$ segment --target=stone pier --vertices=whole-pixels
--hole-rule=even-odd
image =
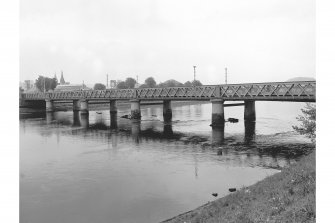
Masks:
[[[130,100],[131,106],[131,119],[140,120],[141,118],[140,102],[140,100],[134,99],[135,100]]]
[[[212,122],[211,126],[223,126],[225,125],[224,110],[223,103],[225,102],[221,99],[213,99],[212,101],[211,99],[212,105]]]
[[[52,100],[48,99],[45,100],[46,104],[46,111],[49,112],[53,112],[54,110],[54,105]]]
[[[80,100],[73,100],[73,111],[80,111],[81,105],[81,104]]]
[[[84,99],[85,100],[81,100],[80,108],[81,114],[88,114],[89,112],[88,105],[88,101]]]
[[[255,105],[255,101],[249,100],[247,101],[245,101],[244,119],[246,121],[255,121],[256,119]]]
[[[110,100],[110,113],[112,114],[116,114],[117,112],[116,100]]]
[[[164,121],[171,121],[172,117],[172,111],[171,104],[171,100],[164,100],[163,103],[163,115]]]

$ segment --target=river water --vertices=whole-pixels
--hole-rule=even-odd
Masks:
[[[80,223],[131,222],[142,223],[158,222],[195,208],[217,198],[211,195],[218,192],[220,198],[230,193],[228,189],[233,187],[238,189],[255,183],[270,175],[279,172],[281,168],[297,161],[311,145],[308,139],[292,131],[292,125],[298,124],[296,118],[305,103],[281,102],[256,102],[257,123],[244,123],[243,118],[244,107],[225,107],[225,117],[239,118],[239,123],[227,123],[224,129],[213,129],[209,126],[211,117],[211,103],[172,103],[173,119],[171,123],[163,123],[162,105],[141,106],[142,122],[134,122],[118,117],[129,113],[129,106],[121,106],[118,111],[117,118],[111,117],[108,110],[90,109],[89,117],[68,111],[60,111],[52,113],[24,111],[20,113],[20,222],[29,223]]]

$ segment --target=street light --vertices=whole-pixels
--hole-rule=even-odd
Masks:
[[[196,66],[193,66],[194,70],[194,82],[196,79]]]

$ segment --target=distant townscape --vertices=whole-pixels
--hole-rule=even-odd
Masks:
[[[189,81],[182,83],[173,79],[168,80],[164,82],[157,84],[153,77],[149,77],[145,79],[144,83],[140,83],[135,78],[129,77],[124,80],[108,80],[108,75],[107,78],[106,84],[100,83],[95,83],[93,88],[86,86],[83,80],[82,84],[73,84],[69,82],[66,82],[62,70],[60,80],[58,80],[56,73],[53,78],[40,75],[37,80],[26,80],[20,83],[20,92],[28,93],[39,92],[53,92],[62,91],[85,90],[95,90],[118,89],[146,88],[165,87],[183,87],[200,86],[203,84],[198,80],[194,79],[193,81]]]

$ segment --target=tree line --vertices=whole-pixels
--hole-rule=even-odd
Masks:
[[[182,83],[172,79],[162,82],[158,84],[157,83],[153,77],[148,77],[144,82],[144,84],[140,85],[139,88],[172,87],[183,87],[202,86],[202,83],[198,80],[191,81],[187,81],[184,83]],[[43,92],[47,92],[50,90],[54,90],[58,84],[58,81],[56,77],[52,78],[47,77],[40,75],[39,75],[38,79],[35,80],[35,84],[36,88]],[[133,78],[129,77],[124,80],[125,81],[121,81],[117,84],[116,88],[119,89],[130,89],[135,88],[136,82],[137,81]],[[93,88],[95,90],[105,90],[107,86],[101,83],[96,83]]]
[[[148,77],[144,82],[144,84],[140,85],[139,88],[152,88],[159,87],[183,87],[183,86],[187,87],[198,86],[202,86],[202,84],[199,80],[189,81],[182,83],[172,79],[158,84],[157,83],[153,77]],[[136,80],[134,78],[128,77],[125,81],[121,81],[117,84],[116,88],[119,89],[130,89],[134,88],[136,84]],[[106,88],[105,84],[100,83],[96,83],[94,86],[94,90],[105,90]]]

